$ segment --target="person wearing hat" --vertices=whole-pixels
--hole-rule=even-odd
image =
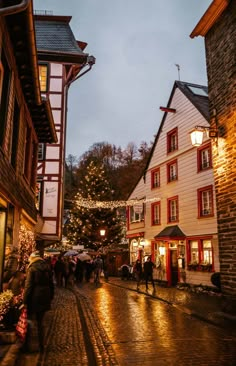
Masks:
[[[52,272],[49,267],[45,260],[41,257],[39,252],[37,251],[31,254],[29,258],[29,263],[26,275],[25,286],[23,300],[24,305],[27,309],[27,315],[29,320],[36,320],[38,332],[38,336],[39,350],[43,352],[44,344],[43,329],[42,324],[44,315],[46,311],[50,309],[51,301],[53,297],[54,293],[54,288],[52,276]],[[27,351],[29,350],[29,344],[30,332],[27,332],[26,341],[25,340],[24,350]]]

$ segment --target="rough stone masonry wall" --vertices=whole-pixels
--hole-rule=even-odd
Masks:
[[[232,296],[232,298],[236,298],[236,1],[232,0],[227,8],[205,37],[206,56],[210,106],[211,124],[213,126],[217,117],[221,137],[213,143],[213,160],[216,192],[217,212],[219,239],[219,249],[222,290],[224,294]],[[214,117],[214,107],[216,110],[216,117]]]

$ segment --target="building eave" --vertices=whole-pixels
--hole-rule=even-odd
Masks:
[[[13,9],[17,6],[17,2],[13,0],[11,3],[4,1],[8,6],[8,13],[5,8],[0,7],[0,16],[2,11],[4,16],[13,47],[18,75],[26,103],[30,112],[35,131],[39,142],[45,142],[49,143],[56,142],[57,140],[54,123],[51,110],[50,109],[50,103],[42,99],[40,89],[38,66],[38,58],[36,46],[35,31],[34,24],[32,0],[27,1],[27,6],[16,12],[11,11],[11,7]]]
[[[214,0],[208,8],[190,35],[190,39],[198,36],[202,36],[204,37],[212,27],[219,18],[223,12],[227,7],[229,4],[230,0]]]

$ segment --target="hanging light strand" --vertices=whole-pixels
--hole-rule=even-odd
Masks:
[[[79,207],[84,207],[90,209],[98,209],[96,208],[111,209],[121,207],[132,206],[145,203],[152,202],[160,201],[160,198],[155,197],[157,198],[145,199],[133,199],[125,201],[126,200],[120,201],[96,201],[88,199],[81,198],[75,200],[75,204]]]

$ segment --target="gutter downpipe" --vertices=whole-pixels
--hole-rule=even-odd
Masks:
[[[71,84],[75,81],[80,78],[92,69],[92,66],[95,64],[96,60],[94,56],[88,56],[87,59],[87,61],[82,68],[86,67],[84,66],[89,66],[87,70],[84,71],[76,77],[71,80],[66,82],[67,90]]]
[[[0,16],[5,16],[18,13],[19,12],[21,12],[27,9],[31,0],[22,0],[20,4],[14,5],[9,7],[5,7],[0,9]]]

